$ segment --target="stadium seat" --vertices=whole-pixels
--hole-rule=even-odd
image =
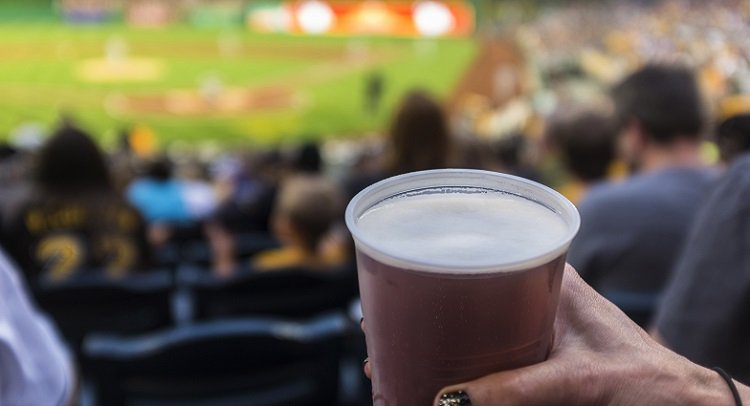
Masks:
[[[92,332],[113,332],[125,334],[138,334],[171,325],[171,293],[174,286],[172,275],[167,271],[158,270],[131,275],[117,279],[108,276],[101,272],[80,272],[68,280],[52,283],[40,283],[35,290],[35,297],[40,307],[53,318],[66,340],[78,351],[85,335]]]
[[[84,353],[91,368],[93,404],[110,405],[148,405],[155,406],[180,405],[202,406],[243,405],[336,405],[339,388],[339,363],[345,335],[352,329],[352,324],[340,313],[332,313],[302,322],[294,322],[268,318],[223,320],[185,326],[135,338],[98,335],[89,337],[85,342]]]
[[[212,261],[212,252],[209,243],[201,236],[194,235],[189,238],[173,239],[162,247],[156,252],[156,261],[161,266],[175,267],[180,264],[192,264],[204,266],[210,265]],[[263,233],[245,233],[235,236],[234,256],[239,260],[247,260],[259,252],[272,249],[279,247],[279,243],[275,239],[268,235]]]
[[[178,284],[191,293],[193,306],[193,318],[203,320],[225,317],[260,315],[269,315],[292,318],[304,318],[327,311],[337,309],[344,309],[358,293],[356,272],[352,267],[348,266],[326,272],[309,270],[304,268],[295,268],[266,272],[256,272],[249,268],[239,271],[235,276],[228,278],[217,277],[202,269],[183,267],[178,274]]]

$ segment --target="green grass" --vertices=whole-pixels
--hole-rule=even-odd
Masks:
[[[208,141],[224,145],[285,143],[304,137],[354,136],[383,127],[400,96],[411,87],[424,88],[441,97],[448,96],[475,52],[473,40],[440,40],[429,42],[410,39],[309,37],[254,34],[244,30],[195,29],[184,26],[175,26],[164,29],[140,29],[118,25],[79,27],[47,22],[30,24],[0,24],[0,138],[7,136],[13,128],[26,121],[38,121],[51,128],[62,111],[69,112],[107,144],[118,129],[135,124],[146,124],[154,130],[162,147],[177,139],[193,143]],[[280,87],[292,89],[300,102],[292,106],[276,110],[255,109],[238,113],[193,114],[176,116],[163,112],[112,111],[105,108],[107,99],[135,96],[158,97],[174,90],[197,90],[202,80],[209,75],[219,76],[225,88],[254,90]],[[125,41],[130,56],[157,59],[163,64],[163,76],[157,81],[96,83],[84,80],[77,73],[82,60],[103,57],[107,42],[114,38]],[[366,76],[375,70],[381,71],[386,81],[382,107],[374,116],[364,112],[363,90]],[[221,55],[219,44],[221,38],[241,51],[230,55]],[[354,48],[367,53],[367,59],[347,58],[347,51]]]

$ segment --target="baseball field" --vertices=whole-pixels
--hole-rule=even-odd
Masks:
[[[237,144],[260,145],[283,143],[314,137],[354,137],[384,127],[395,103],[404,92],[415,87],[426,89],[440,97],[448,97],[476,52],[476,45],[472,39],[424,39],[353,37],[325,37],[257,34],[241,28],[225,29],[201,29],[179,25],[155,29],[129,27],[124,25],[80,26],[41,22],[0,24],[0,137],[6,137],[22,124],[33,122],[49,128],[64,114],[73,117],[106,144],[114,142],[119,131],[138,125],[153,134],[161,147],[178,140],[195,145],[206,142],[229,146]],[[382,98],[377,109],[366,109],[365,90],[368,79],[374,76],[382,77]]]

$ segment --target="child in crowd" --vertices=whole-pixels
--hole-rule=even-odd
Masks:
[[[334,183],[324,177],[316,175],[297,175],[289,178],[283,182],[279,195],[275,203],[272,220],[272,230],[275,237],[282,243],[282,248],[261,252],[251,262],[257,270],[269,270],[299,266],[315,269],[329,269],[343,264],[346,259],[346,245],[331,234],[336,224],[343,216],[343,194]]]

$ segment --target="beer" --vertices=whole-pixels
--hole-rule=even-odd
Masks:
[[[353,199],[347,211],[347,222],[356,240],[361,299],[366,323],[368,353],[373,367],[373,400],[375,405],[429,405],[441,387],[481,377],[490,373],[544,361],[551,345],[552,331],[567,247],[578,226],[577,214],[571,204],[549,189],[522,179],[481,171],[459,170],[440,170],[413,173],[389,179],[372,186]]]

